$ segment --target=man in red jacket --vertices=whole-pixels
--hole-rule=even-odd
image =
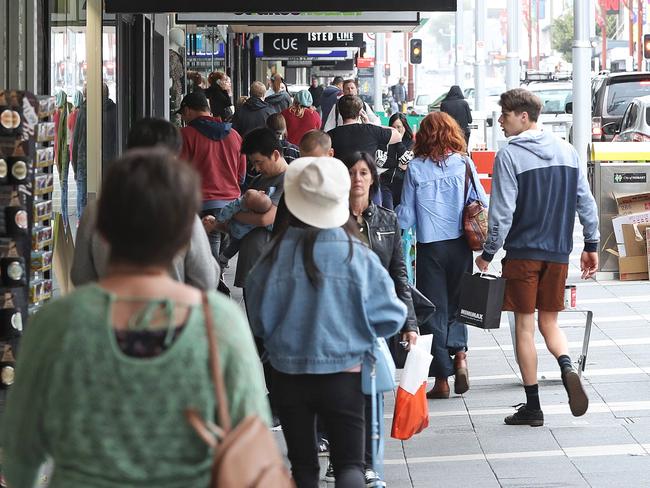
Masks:
[[[241,195],[240,185],[244,180],[246,173],[246,159],[241,153],[242,138],[232,127],[231,123],[223,123],[219,117],[212,117],[207,99],[203,92],[197,91],[183,97],[179,111],[187,126],[181,130],[183,141],[181,159],[188,161],[196,168],[202,179],[203,204],[201,217],[208,215],[218,216],[224,206]],[[208,233],[212,254],[218,258],[221,239],[221,234],[217,229]]]

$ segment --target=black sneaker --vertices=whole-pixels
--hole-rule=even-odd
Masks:
[[[589,401],[578,374],[573,367],[567,367],[562,370],[562,380],[568,395],[570,409],[572,414],[577,417],[585,414],[588,408]]]
[[[364,472],[365,482],[365,488],[382,488],[386,487],[386,484],[374,470],[370,468],[366,468]]]
[[[325,438],[323,437],[322,436],[318,442],[318,456],[320,457],[324,457],[329,455],[329,441]]]
[[[336,481],[335,478],[332,462],[331,464],[331,460],[328,464],[326,472],[323,478],[324,481],[328,483],[333,483]]]
[[[517,412],[512,415],[508,416],[504,419],[505,424],[510,425],[528,425],[532,427],[536,427],[543,426],[544,422],[544,416],[542,410],[538,409],[530,409],[524,403],[513,406],[517,408]]]

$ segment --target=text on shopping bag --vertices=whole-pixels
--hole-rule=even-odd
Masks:
[[[458,320],[465,324],[485,329],[492,329],[499,328],[506,282],[504,278],[486,274],[475,274],[465,273],[461,281],[461,292],[460,296]]]

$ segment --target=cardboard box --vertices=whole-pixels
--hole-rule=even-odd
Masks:
[[[650,192],[645,192],[633,194],[618,194],[614,192],[613,195],[616,202],[619,215],[626,215],[650,211]]]
[[[621,281],[644,280],[649,280],[648,265],[648,255],[641,256],[621,257],[619,259],[619,278]]]
[[[614,233],[617,245],[617,251],[620,257],[626,257],[622,224],[650,224],[650,211],[646,212],[619,216],[612,219]]]
[[[648,224],[623,224],[622,226],[623,238],[624,242],[625,256],[645,256],[647,253],[647,247],[646,232],[650,225]]]
[[[647,228],[646,229],[646,233],[647,253],[647,258],[649,272],[650,270],[650,227],[649,227]]]

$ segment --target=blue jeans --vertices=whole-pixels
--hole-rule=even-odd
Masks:
[[[438,308],[433,316],[421,329],[422,334],[432,333],[434,337],[431,353],[434,357],[428,375],[443,378],[454,375],[452,355],[459,351],[467,351],[467,325],[457,321],[459,306],[461,280],[464,273],[472,271],[472,253],[467,244],[465,238],[462,236],[456,239],[427,243],[417,243],[416,287]]]
[[[76,179],[77,187],[77,218],[80,219],[82,215],[83,211],[87,205],[87,168],[85,164],[79,164],[77,167],[77,171],[75,175]]]
[[[210,246],[212,255],[217,259],[218,259],[220,253],[220,249],[222,240],[222,233],[217,230],[208,232],[208,239]],[[218,208],[203,210],[199,213],[201,218],[207,215],[212,215],[217,219],[217,221],[222,209]]]

